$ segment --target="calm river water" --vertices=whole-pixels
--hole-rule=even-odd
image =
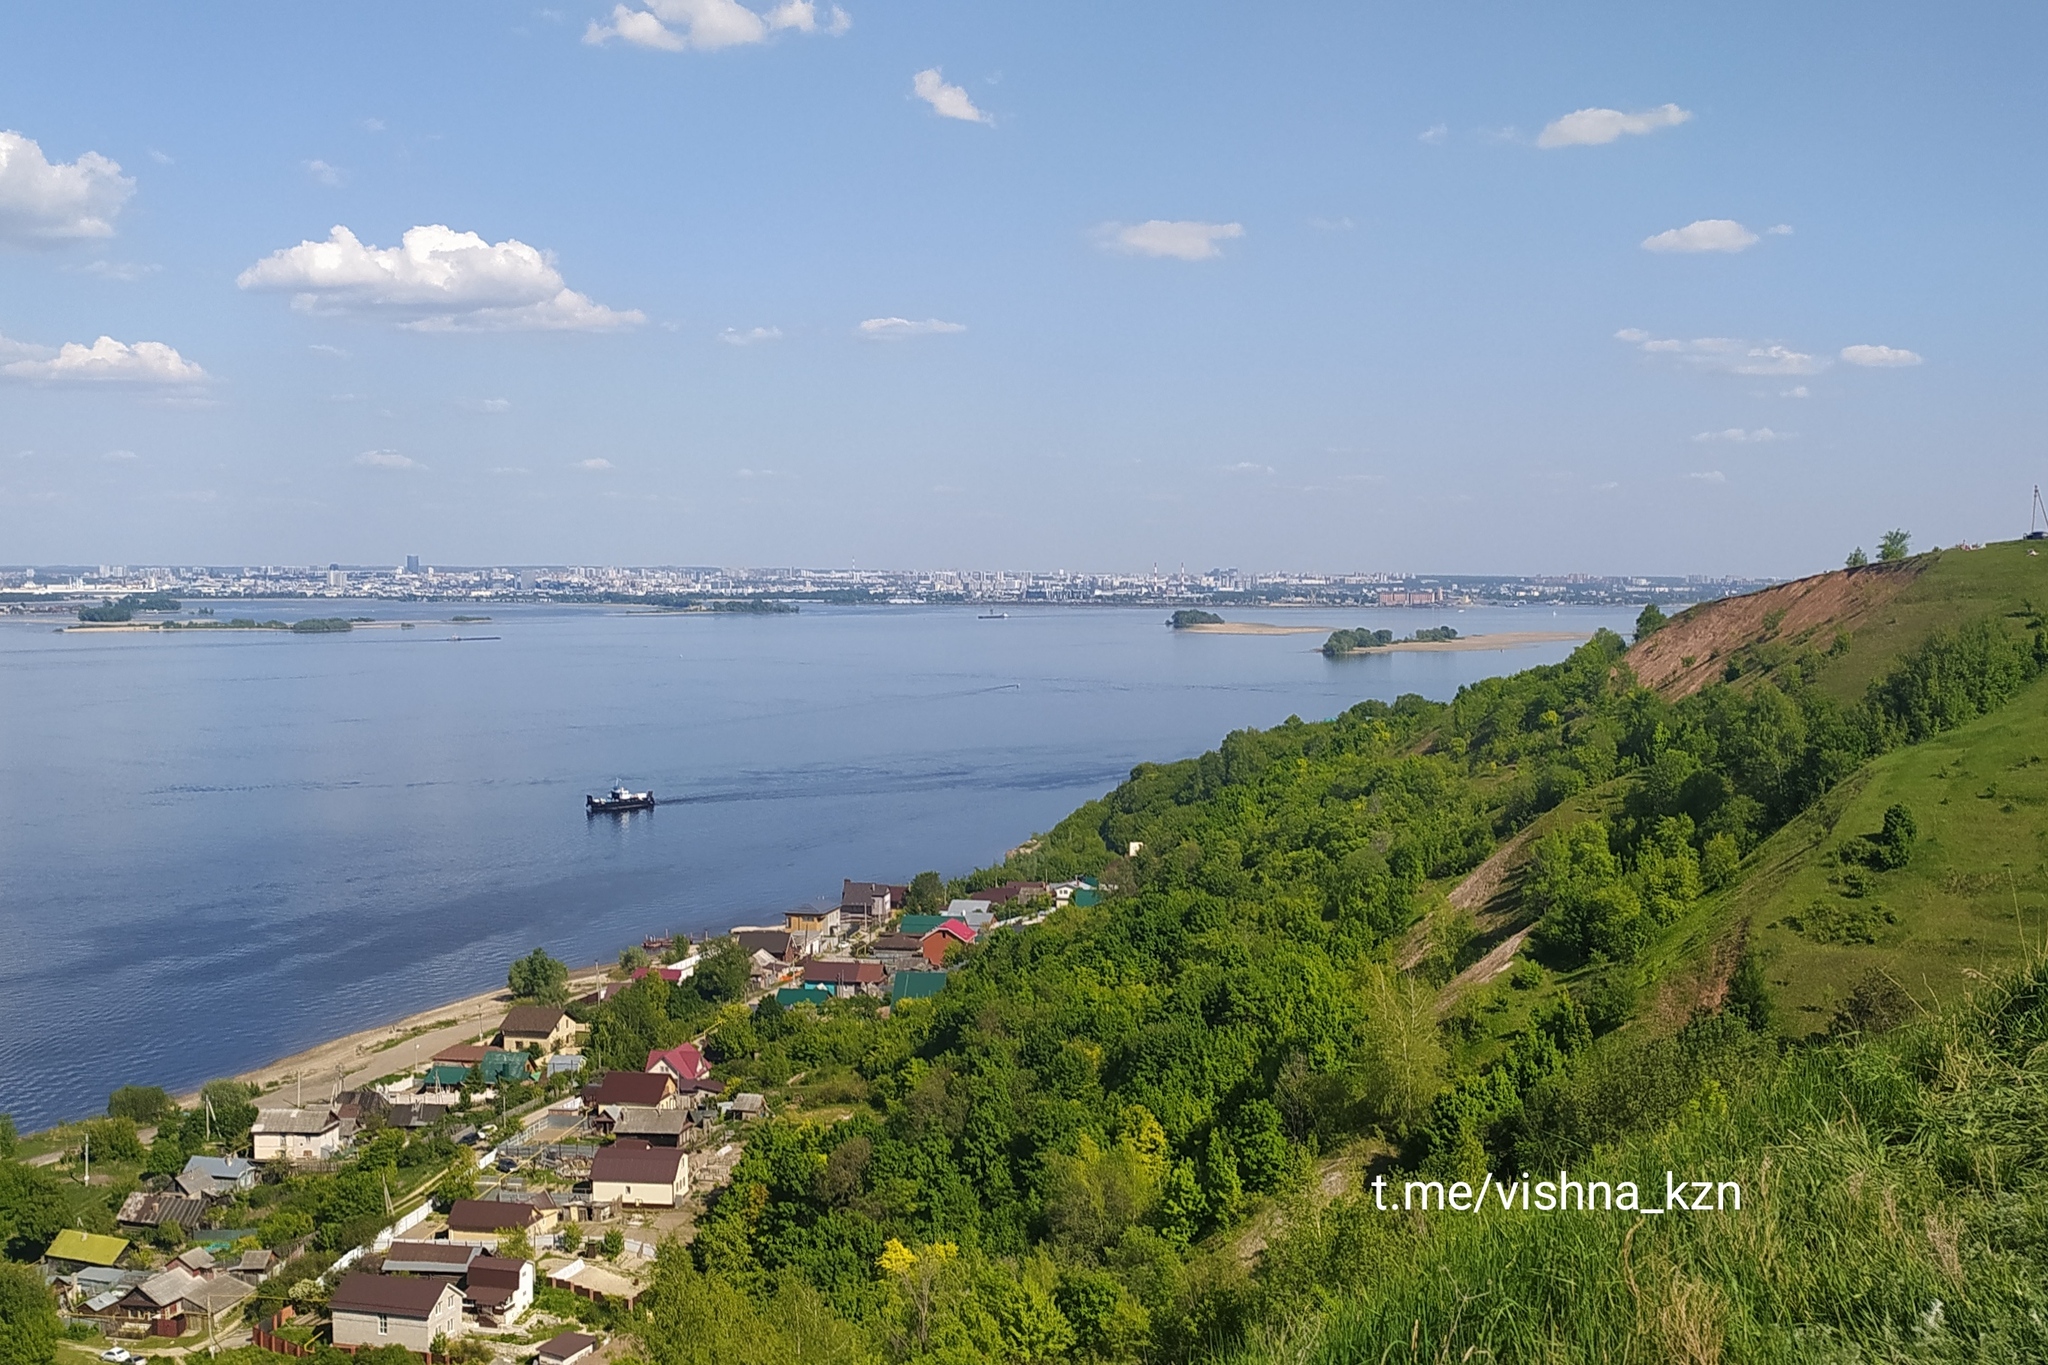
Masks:
[[[984,864],[1116,783],[1135,762],[1197,755],[1234,728],[1327,717],[1366,697],[1449,696],[1465,681],[1562,658],[1571,645],[1324,660],[1318,636],[1189,636],[1164,629],[1165,610],[1026,608],[986,621],[972,608],[819,608],[768,617],[637,614],[615,609],[494,605],[487,624],[449,625],[450,605],[347,604],[346,613],[423,624],[330,636],[57,634],[48,620],[0,619],[0,1106],[26,1129],[100,1109],[110,1088],[131,1081],[181,1089],[502,981],[508,959],[539,944],[573,963],[608,958],[649,932],[718,929],[837,894],[841,877],[900,880],[928,866],[954,875]],[[1409,630],[1443,620],[1465,632],[1630,629],[1635,609],[1245,612],[1254,619]],[[629,819],[585,819],[583,797],[620,779],[680,801]],[[334,603],[232,604],[235,615],[336,615]]]

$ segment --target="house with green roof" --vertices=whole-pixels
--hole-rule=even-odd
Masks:
[[[832,1000],[835,995],[830,987],[818,985],[800,985],[780,988],[776,993],[777,1004],[784,1007],[802,1004],[821,1006]]]
[[[947,973],[940,971],[900,970],[894,974],[891,986],[891,1005],[905,1000],[926,999],[936,995],[945,985]]]
[[[45,1253],[46,1260],[69,1262],[82,1266],[113,1267],[129,1247],[129,1241],[114,1236],[88,1233],[75,1229],[63,1229],[54,1238]]]
[[[952,916],[935,914],[906,914],[900,920],[897,932],[921,938],[935,929]]]

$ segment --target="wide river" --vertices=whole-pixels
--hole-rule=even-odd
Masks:
[[[509,959],[538,945],[577,964],[610,957],[650,932],[719,930],[838,894],[840,878],[903,880],[925,867],[956,875],[987,863],[1117,782],[1135,763],[1203,753],[1231,729],[1332,716],[1362,698],[1449,697],[1465,682],[1563,658],[1570,644],[1324,660],[1318,636],[1187,635],[1165,629],[1163,609],[1011,608],[1006,619],[980,619],[976,608],[806,608],[786,616],[665,615],[586,607],[489,605],[489,622],[452,625],[445,604],[219,603],[220,616],[362,615],[421,624],[338,635],[57,633],[49,619],[0,618],[0,1108],[27,1129],[100,1110],[110,1089],[129,1081],[183,1089],[501,982]],[[1630,630],[1629,609],[1243,611],[1245,619],[1396,630],[1449,622],[1462,632]],[[629,818],[585,818],[582,798],[621,779],[675,803]]]

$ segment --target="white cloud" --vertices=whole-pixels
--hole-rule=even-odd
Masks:
[[[913,78],[913,91],[916,97],[928,103],[937,114],[948,119],[990,124],[994,121],[990,116],[976,107],[963,87],[944,82],[939,68],[935,67],[916,72]]]
[[[1695,442],[1767,443],[1791,439],[1791,434],[1777,432],[1767,427],[1747,431],[1741,428],[1731,428],[1718,431],[1701,432],[1692,437]]]
[[[1735,220],[1713,219],[1696,221],[1684,227],[1671,229],[1645,238],[1640,245],[1646,250],[1669,253],[1739,252],[1757,243],[1760,237]]]
[[[1810,397],[1810,391],[1806,385],[1797,385],[1781,392],[1780,397],[1796,399],[1806,399]]]
[[[70,240],[111,237],[114,232],[112,222],[135,189],[135,180],[122,175],[119,164],[95,152],[82,153],[73,163],[49,162],[37,142],[14,131],[0,131],[0,242],[26,246],[54,244]]]
[[[781,339],[783,335],[779,328],[772,326],[758,326],[743,331],[732,328],[723,329],[717,339],[727,344],[742,347]]]
[[[1726,482],[1725,476],[1721,471],[1714,470],[1710,471],[1701,471],[1688,473],[1685,477],[1690,480],[1708,483],[1720,484]]]
[[[1191,261],[1210,259],[1222,255],[1218,242],[1241,238],[1245,231],[1240,223],[1214,223],[1191,220],[1149,220],[1138,224],[1106,223],[1096,230],[1097,241],[1104,249],[1130,254]]]
[[[1910,350],[1881,345],[1859,344],[1845,347],[1840,352],[1841,359],[1850,364],[1866,367],[1902,367],[1923,364],[1923,356]]]
[[[1308,221],[1310,227],[1318,231],[1337,232],[1348,232],[1355,228],[1355,221],[1346,215],[1335,219],[1318,216],[1313,216]]]
[[[1606,145],[1625,135],[1643,135],[1690,121],[1694,115],[1675,104],[1668,103],[1646,111],[1630,113],[1604,108],[1581,109],[1561,117],[1546,126],[1538,136],[1537,145],[1546,149],[1583,145]]]
[[[105,382],[179,385],[205,383],[210,377],[199,365],[185,360],[174,348],[159,342],[145,341],[130,345],[102,335],[89,347],[80,343],[65,343],[52,358],[21,358],[0,366],[0,373],[12,378],[48,383]]]
[[[869,318],[858,325],[857,331],[864,339],[889,340],[920,336],[961,333],[967,330],[966,325],[937,319],[914,320],[898,317]]]
[[[1440,122],[1431,126],[1418,135],[1418,140],[1426,144],[1435,145],[1440,144],[1447,140],[1449,136],[1448,125]]]
[[[243,289],[292,292],[294,306],[309,311],[361,312],[402,318],[402,326],[418,331],[614,330],[646,321],[638,310],[612,310],[567,287],[550,255],[513,238],[492,245],[476,234],[433,225],[414,227],[403,234],[400,246],[381,249],[364,245],[345,226],[334,226],[328,239],[279,250],[243,271],[236,282]]]
[[[834,4],[821,24],[814,0],[784,0],[763,14],[731,0],[648,0],[646,9],[635,9],[625,4],[614,5],[609,24],[591,21],[582,41],[600,46],[615,38],[637,46],[663,51],[710,50],[762,43],[778,30],[839,35],[851,28],[851,16]]]
[[[308,349],[316,353],[343,359],[350,358],[351,353],[345,349],[332,345],[320,343],[309,344]]]
[[[599,457],[592,457],[574,463],[571,467],[588,472],[603,472],[610,471],[615,467],[609,460]]]
[[[322,160],[314,159],[305,162],[304,167],[310,178],[320,184],[331,187],[335,187],[343,184],[344,174],[341,170]]]
[[[397,471],[422,471],[426,469],[425,465],[396,451],[379,449],[365,452],[355,457],[353,463],[361,467]]]
[[[139,458],[135,451],[124,449],[114,449],[103,454],[101,458],[106,461],[113,462],[120,462],[133,461]]]
[[[1735,338],[1659,339],[1640,329],[1629,328],[1616,332],[1616,339],[1626,342],[1653,356],[1669,356],[1685,367],[1714,372],[1753,376],[1786,376],[1815,374],[1829,365],[1828,360],[1775,343],[1759,343]]]
[[[1781,223],[1770,227],[1765,230],[1765,235],[1776,236],[1787,236],[1794,235],[1794,228],[1789,224]]]
[[[503,398],[490,398],[486,399],[469,399],[459,400],[459,406],[471,411],[496,414],[510,411],[513,405],[510,400]]]
[[[1261,474],[1271,475],[1275,472],[1272,466],[1261,463],[1250,461],[1241,461],[1225,467],[1225,472],[1230,473]]]

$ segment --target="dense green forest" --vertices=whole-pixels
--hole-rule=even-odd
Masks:
[[[1684,936],[1728,901],[1766,845],[1877,756],[1966,728],[2030,688],[2048,662],[2041,619],[2022,609],[1935,629],[1848,701],[1814,683],[1843,651],[1835,642],[1742,655],[1714,684],[1674,702],[1633,682],[1621,638],[1602,633],[1565,662],[1466,687],[1452,702],[1364,702],[1331,720],[1236,733],[1198,760],[1141,767],[1006,863],[961,883],[1098,874],[1113,894],[1028,932],[989,934],[929,1002],[744,1008],[643,984],[605,1010],[642,1019],[632,1044],[710,1019],[709,1054],[730,1081],[772,1088],[781,1104],[687,1247],[667,1251],[644,1337],[656,1360],[816,1358],[923,1360],[2012,1359],[2048,1351],[2039,1085],[2028,1084],[2048,1022],[2048,971],[2028,964],[1937,1016],[1882,973],[1855,981],[1816,1028],[1782,1016],[1745,922],[1724,923],[1685,953]],[[1636,1182],[1651,1213],[1404,1212],[1379,1207],[1367,1181],[1512,1182],[1565,1169]],[[1445,893],[1497,851],[1514,862],[1508,916],[1533,929],[1511,969],[1485,980],[1466,970],[1492,941]],[[1902,804],[1826,850],[1836,876],[1884,878],[1916,860],[1916,816]],[[1660,1216],[1669,1170],[1739,1188],[1742,1209]]]

